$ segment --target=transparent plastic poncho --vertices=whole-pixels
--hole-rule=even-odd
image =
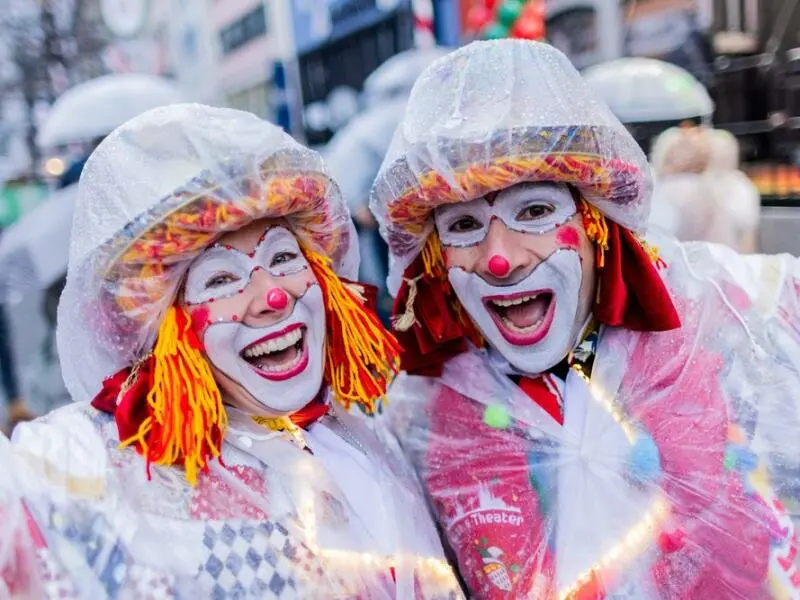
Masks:
[[[431,211],[440,204],[467,201],[523,181],[564,181],[578,187],[584,198],[619,223],[637,231],[646,229],[651,185],[646,157],[621,123],[596,97],[562,52],[545,44],[518,40],[475,42],[436,61],[422,74],[412,90],[402,122],[398,128],[371,193],[370,206],[391,249],[389,291],[397,292],[405,269],[417,257],[433,227]]]
[[[565,425],[561,426],[494,365],[484,350],[475,349],[448,361],[440,378],[405,377],[392,387],[390,418],[395,433],[416,466],[463,577],[475,598],[732,598],[800,598],[800,574],[796,527],[800,517],[800,324],[800,268],[792,257],[740,256],[722,246],[661,241],[662,258],[669,264],[666,279],[684,325],[667,333],[643,333],[611,327],[600,327],[589,380],[572,368],[562,383]]]
[[[164,311],[172,302],[186,270],[194,256],[226,231],[233,231],[258,218],[284,218],[302,243],[332,259],[334,269],[344,277],[355,278],[359,255],[347,207],[335,183],[330,179],[319,154],[300,145],[279,128],[245,112],[194,105],[174,105],[144,113],[111,133],[88,160],[82,175],[73,223],[67,280],[58,311],[58,345],[65,382],[74,400],[89,400],[99,391],[103,378],[132,363],[151,348]]]
[[[661,273],[680,317],[681,328],[656,334],[600,325],[573,350],[566,372],[530,379],[531,386],[546,387],[543,397],[563,402],[563,425],[516,383],[485,348],[473,348],[446,361],[439,377],[406,376],[394,383],[387,422],[414,464],[472,597],[489,600],[510,598],[591,599],[799,598],[800,588],[796,525],[800,512],[800,266],[790,256],[741,256],[721,246],[681,243],[650,234],[650,248],[659,248]],[[434,227],[429,213],[437,204],[467,200],[520,181],[553,179],[570,183],[609,218],[627,227],[642,228],[647,221],[650,196],[649,173],[641,153],[585,89],[577,73],[556,50],[539,44],[505,41],[470,45],[433,65],[418,82],[371,200],[396,259],[394,276],[398,279]],[[530,156],[520,140],[542,144],[541,159],[515,163],[516,155]],[[592,154],[575,145],[580,132],[610,131],[588,136],[598,144]],[[595,155],[604,169],[586,170]],[[558,164],[557,174],[539,166]]]
[[[88,163],[78,205],[67,289],[60,307],[60,347],[75,403],[15,429],[12,444],[0,443],[0,498],[7,499],[0,524],[0,568],[20,595],[36,598],[249,598],[458,599],[463,597],[414,474],[396,446],[381,444],[364,417],[348,414],[327,391],[330,412],[307,426],[302,434],[310,452],[294,442],[291,435],[266,428],[241,411],[226,405],[227,423],[219,460],[211,459],[193,487],[180,466],[148,465],[132,446],[123,449],[115,416],[80,401],[105,377],[132,362],[158,328],[161,311],[172,302],[188,262],[219,235],[261,217],[285,218],[300,241],[331,257],[338,272],[352,276],[357,258],[347,209],[316,154],[297,145],[275,127],[238,111],[179,105],[150,112],[113,133]],[[101,397],[120,398],[113,376],[105,382]]]
[[[456,600],[463,598],[415,479],[395,448],[382,446],[364,421],[335,408],[338,424],[356,440],[374,466],[371,481],[358,483],[333,466],[253,423],[247,416],[229,408],[230,426],[220,461],[212,461],[195,488],[188,484],[180,468],[151,466],[148,474],[143,461],[132,449],[121,451],[113,417],[76,403],[17,429],[12,445],[0,438],[0,498],[4,499],[0,529],[0,572],[7,588],[22,598],[102,598],[125,599],[177,598],[319,598]],[[326,441],[313,427],[307,437],[311,448]]]

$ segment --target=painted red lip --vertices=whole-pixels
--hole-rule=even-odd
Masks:
[[[263,378],[272,381],[284,381],[292,378],[303,372],[307,367],[309,363],[309,353],[304,331],[302,342],[303,342],[302,355],[299,361],[286,371],[264,371],[251,364],[248,361],[248,366],[257,374]],[[297,323],[289,326],[279,331],[271,333],[250,344],[239,353],[241,357],[244,352],[253,347],[268,341],[282,336],[299,328],[305,328],[302,324]]]
[[[547,335],[553,323],[556,305],[556,300],[555,295],[552,290],[546,289],[521,292],[516,294],[488,296],[483,298],[484,305],[491,316],[504,339],[513,345],[520,346],[527,346],[538,343]],[[497,313],[494,308],[490,306],[490,302],[494,300],[510,300],[535,294],[542,294],[546,293],[550,295],[550,301],[546,312],[539,327],[532,331],[526,333],[522,333],[508,329],[503,320]]]
[[[271,333],[255,341],[244,348],[240,351],[240,355],[252,348],[258,345],[268,341],[282,336],[296,329],[303,327],[302,323],[295,323],[279,331]]]
[[[251,366],[256,373],[263,378],[272,381],[284,381],[292,378],[300,374],[307,368],[309,361],[309,354],[307,346],[304,341],[302,358],[298,362],[298,363],[286,371],[280,372],[269,372],[263,371]]]

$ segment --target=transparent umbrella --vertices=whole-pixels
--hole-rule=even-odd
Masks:
[[[324,151],[326,162],[350,204],[351,211],[356,212],[360,206],[366,206],[370,189],[390,144],[395,130],[401,119],[406,102],[406,98],[399,98],[377,106],[356,116],[330,140]]]
[[[451,48],[441,47],[409,50],[396,55],[379,66],[366,80],[363,88],[366,105],[370,107],[382,101],[395,98],[407,97],[415,81],[427,66],[439,58],[450,52]]]
[[[0,301],[11,301],[22,297],[28,293],[45,289],[66,273],[73,212],[78,186],[74,185],[55,192],[49,198],[7,229],[0,238]]]
[[[55,102],[37,137],[38,146],[50,148],[75,142],[87,141],[104,136],[123,123],[136,116],[153,108],[183,101],[183,95],[173,83],[166,79],[140,74],[116,74],[102,77],[80,84],[70,89]]]
[[[713,113],[714,105],[705,87],[688,71],[667,62],[648,58],[635,57],[619,59],[596,65],[583,72],[584,78],[606,103],[615,115],[624,123],[656,122],[708,117]]]

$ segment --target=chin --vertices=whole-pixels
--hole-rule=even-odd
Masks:
[[[318,395],[323,384],[322,353],[315,353],[306,348],[288,361],[278,370],[265,370],[261,368],[256,369],[250,364],[243,365],[240,385],[260,405],[268,411],[278,415],[291,414],[303,408]]]

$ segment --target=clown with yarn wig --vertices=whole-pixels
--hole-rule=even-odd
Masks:
[[[800,269],[792,257],[742,257],[723,247],[644,238],[652,188],[647,160],[631,136],[593,94],[565,56],[549,45],[517,40],[472,43],[432,64],[415,84],[403,119],[371,193],[371,205],[393,257],[388,287],[396,297],[394,326],[407,373],[393,384],[387,422],[415,466],[473,598],[603,599],[799,598],[800,584],[793,513],[797,515],[800,399]]]
[[[357,270],[356,240],[346,205],[317,153],[299,145],[280,129],[245,112],[194,105],[175,105],[150,111],[120,127],[99,146],[84,168],[74,222],[67,283],[59,308],[58,340],[65,380],[76,403],[16,430],[11,446],[2,445],[5,471],[0,480],[22,503],[41,572],[39,598],[462,598],[459,584],[447,562],[415,476],[398,449],[380,444],[367,418],[380,411],[387,387],[399,367],[399,346],[369,309],[373,291],[349,280]]]

